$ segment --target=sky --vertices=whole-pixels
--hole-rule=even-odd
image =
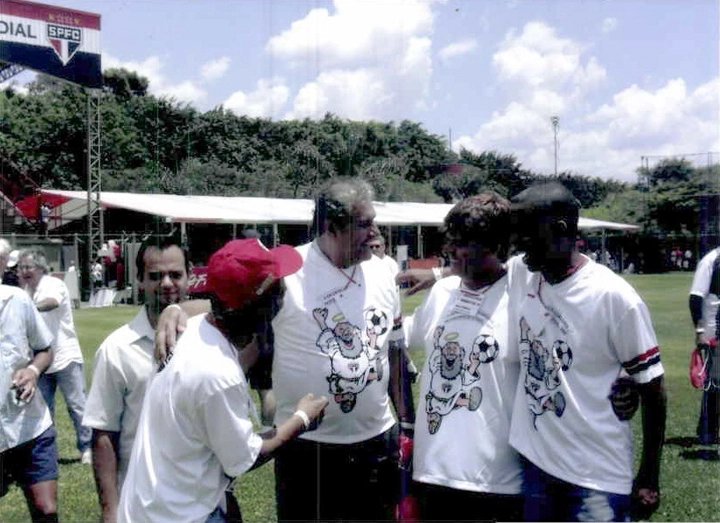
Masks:
[[[321,118],[328,112],[350,120],[413,121],[451,143],[453,150],[492,151],[515,155],[525,168],[544,174],[554,173],[556,149],[558,170],[634,183],[643,156],[652,164],[666,155],[686,155],[701,166],[720,159],[720,4],[719,0],[82,0],[47,0],[43,2],[101,14],[102,68],[125,67],[149,78],[151,94],[173,97],[204,112],[220,105],[240,115],[284,119]],[[34,78],[28,71],[12,79],[20,86]]]

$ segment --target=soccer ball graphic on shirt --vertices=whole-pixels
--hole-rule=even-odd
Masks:
[[[378,336],[384,334],[388,329],[388,319],[385,313],[374,308],[372,308],[365,312],[365,320],[367,331]]]
[[[556,340],[553,345],[553,351],[557,357],[563,371],[567,371],[572,364],[573,358],[572,351],[571,349],[564,340]]]
[[[499,346],[497,340],[490,334],[481,334],[474,340],[472,348],[472,353],[478,356],[480,363],[490,363],[497,357],[499,350]]]

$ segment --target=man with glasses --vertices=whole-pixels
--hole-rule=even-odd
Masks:
[[[386,252],[386,242],[384,237],[380,234],[379,234],[368,243],[371,252],[381,260],[388,268],[390,270],[393,277],[397,276],[399,269],[398,263],[390,256]]]
[[[85,390],[85,377],[83,367],[83,357],[74,324],[71,299],[66,285],[62,280],[48,274],[49,268],[45,254],[38,249],[20,251],[18,264],[20,285],[27,291],[54,337],[52,345],[54,356],[52,364],[40,378],[38,385],[54,418],[55,394],[58,387],[64,396],[68,412],[72,420],[76,434],[76,444],[83,464],[90,464],[92,460],[91,451],[91,430],[82,424],[86,399]]]

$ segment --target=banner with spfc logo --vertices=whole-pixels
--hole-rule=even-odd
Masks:
[[[102,87],[100,29],[100,15],[91,13],[19,0],[0,0],[0,61],[9,64],[15,64],[92,88]]]

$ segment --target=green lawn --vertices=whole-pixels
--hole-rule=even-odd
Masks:
[[[666,372],[669,403],[666,446],[664,451],[661,482],[662,504],[652,521],[717,521],[720,517],[720,465],[717,449],[695,445],[694,438],[701,393],[690,386],[687,376],[687,366],[694,337],[687,307],[687,298],[691,280],[690,273],[671,273],[664,275],[636,275],[628,278],[649,305],[660,343]],[[73,430],[60,395],[57,407],[60,458],[59,505],[61,519],[67,521],[96,521],[100,515],[90,466],[81,466],[75,447]],[[120,306],[106,309],[85,309],[76,311],[75,318],[87,364],[86,371],[89,382],[93,354],[100,342],[111,330],[132,318],[136,312],[136,307]],[[238,488],[245,520],[249,522],[275,521],[272,464],[243,476]],[[22,494],[16,487],[0,503],[0,521],[27,521],[28,514]],[[420,300],[420,296],[404,299],[404,312],[411,312]],[[422,355],[414,352],[413,357],[420,368]],[[639,426],[636,418],[636,434]]]

